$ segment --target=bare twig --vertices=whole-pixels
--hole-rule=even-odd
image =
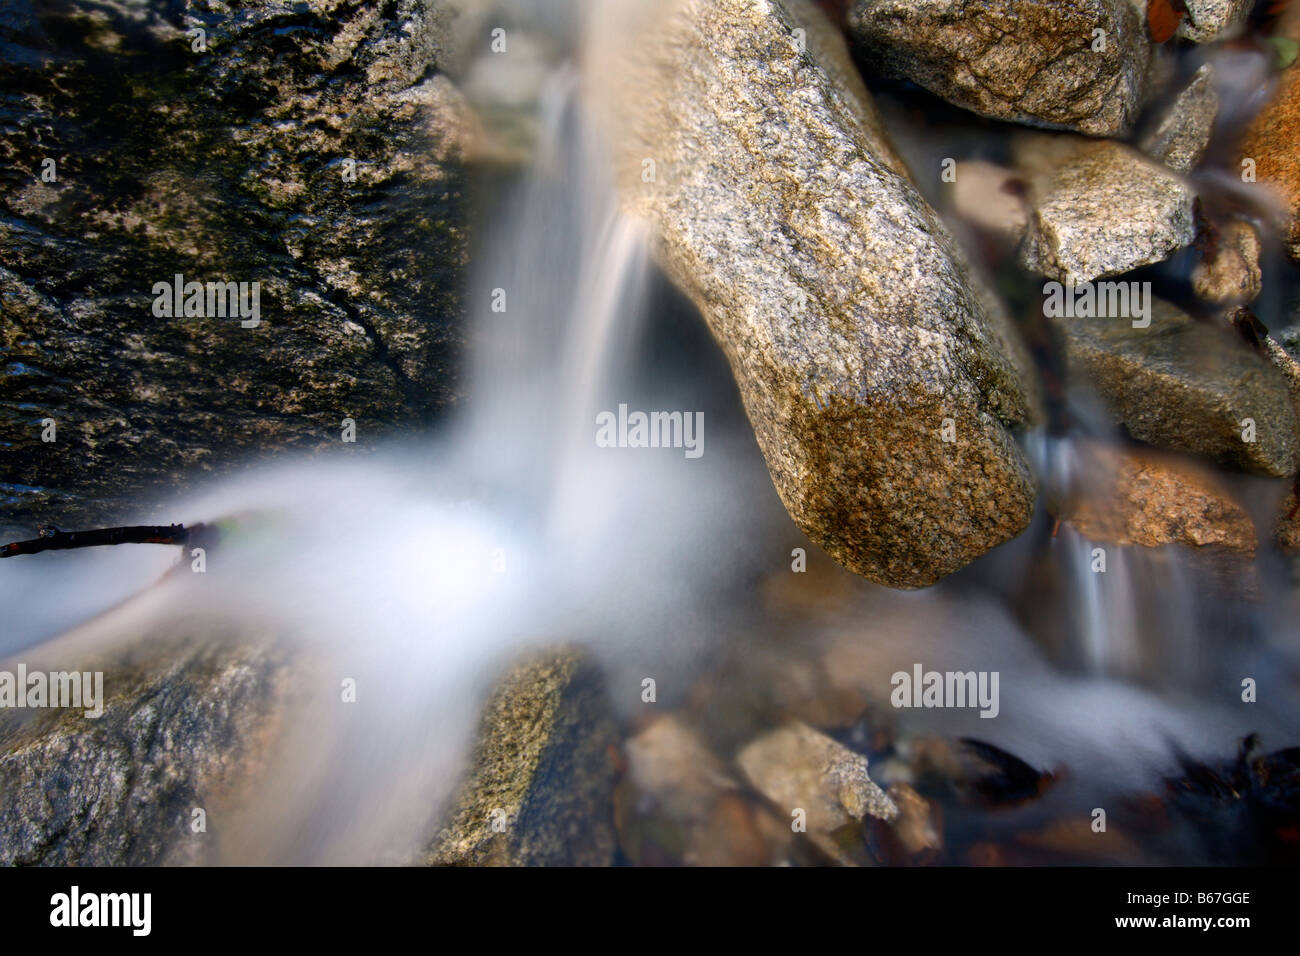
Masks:
[[[196,524],[188,528],[178,523],[168,526],[129,526],[74,532],[66,532],[53,528],[41,528],[39,538],[16,542],[0,546],[0,558],[58,550],[136,543],[147,543],[169,545],[185,545],[206,528],[203,524]]]

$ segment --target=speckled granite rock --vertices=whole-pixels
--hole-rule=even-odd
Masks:
[[[627,31],[636,44],[595,44],[596,71],[608,57],[611,81],[588,92],[614,155],[624,208],[652,224],[657,258],[699,307],[730,362],[776,488],[796,523],[847,568],[893,587],[927,586],[1020,532],[1029,521],[1034,495],[1028,465],[1010,431],[1034,415],[1028,359],[1009,322],[988,299],[936,214],[896,167],[869,120],[870,108],[823,69],[817,31],[808,30],[805,54],[793,37],[802,17],[821,15],[806,6],[731,0],[675,0],[642,15]],[[636,17],[638,7],[610,5],[609,16]],[[646,158],[655,161],[655,182],[643,180]],[[943,439],[946,418],[951,420],[951,442]]]
[[[898,815],[898,809],[889,798],[868,776],[868,760],[805,724],[794,722],[764,735],[746,745],[736,759],[749,782],[787,815],[797,808],[806,810],[808,831],[829,834],[840,827],[868,816],[889,820]]]
[[[1254,0],[1186,0],[1187,13],[1179,27],[1178,36],[1199,43],[1209,42],[1232,35],[1244,25],[1254,4]]]
[[[1295,348],[1295,340],[1286,333],[1298,331],[1294,326],[1289,329],[1280,330],[1276,339],[1273,335],[1266,336],[1262,342],[1264,355],[1282,374],[1288,385],[1292,397],[1297,409],[1300,409],[1300,360],[1295,356],[1300,349]]]
[[[83,709],[0,710],[0,864],[113,866],[218,863],[216,836],[191,829],[196,806],[212,816],[214,828],[222,806],[237,804],[246,794],[242,789],[266,763],[290,698],[289,661],[276,643],[246,640],[211,625],[194,623],[147,635],[122,651],[59,663],[58,668],[103,671],[106,702],[102,717],[86,718]]]
[[[1129,318],[1057,319],[1071,368],[1092,383],[1115,417],[1136,438],[1155,446],[1198,453],[1237,469],[1270,476],[1292,475],[1300,462],[1300,438],[1295,410],[1284,375],[1227,328],[1195,320],[1167,302],[1155,300],[1148,328],[1133,328]],[[1253,422],[1254,441],[1246,441],[1246,418]]]
[[[600,675],[592,662],[576,651],[558,651],[541,655],[517,666],[497,685],[485,707],[470,770],[447,815],[446,825],[435,837],[421,862],[433,865],[610,865],[614,855],[613,797],[615,773],[607,751],[619,738]],[[494,830],[494,812],[505,828]]]
[[[432,417],[455,399],[452,370],[462,334],[458,284],[465,257],[459,156],[469,123],[456,89],[437,70],[444,16],[440,3],[405,0],[382,6],[348,0],[152,3],[141,0],[8,0],[0,11],[0,442],[0,485],[5,519],[75,524],[113,520],[127,495],[224,467],[233,458],[337,442],[342,418],[353,417],[363,438]],[[260,324],[245,329],[240,319],[155,316],[153,286],[178,274],[187,281],[259,281]],[[57,441],[41,441],[45,417],[57,422]],[[202,53],[187,31],[205,30]]]
[[[1114,448],[1097,443],[1088,443],[1079,450],[1081,461],[1076,479],[1079,486],[1063,503],[1055,515],[1095,542],[1152,547],[1174,544],[1195,548],[1214,547],[1249,554],[1256,549],[1256,534],[1250,517],[1211,471],[1168,456]]]
[[[1022,138],[1016,145],[1016,160],[1028,179],[1031,210],[1028,230],[1020,250],[1023,267],[1060,281],[1084,282],[1121,274],[1164,259],[1193,240],[1195,233],[1194,208],[1195,195],[1177,174],[1122,143],[1038,136]]]
[[[869,68],[890,76],[911,80],[957,105],[994,118],[1069,129],[1093,135],[1112,136],[1126,133],[1138,115],[1147,86],[1151,49],[1145,23],[1131,0],[1075,0],[1065,4],[1040,0],[854,0],[847,18]],[[1095,30],[1105,31],[1104,49],[1094,49]]]
[[[1208,63],[1201,66],[1161,117],[1159,123],[1139,142],[1142,151],[1179,172],[1185,173],[1194,168],[1205,154],[1218,116],[1219,100],[1214,84],[1214,66]]]
[[[1213,238],[1205,243],[1202,258],[1193,269],[1191,278],[1193,287],[1199,297],[1209,302],[1222,305],[1249,303],[1258,296],[1262,287],[1262,274],[1260,262],[1263,247],[1254,225],[1235,219],[1213,232]]]

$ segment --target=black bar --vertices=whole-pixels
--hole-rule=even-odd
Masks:
[[[647,934],[666,943],[689,931],[695,939],[707,929],[733,938],[770,932],[778,924],[813,946],[835,937],[857,941],[866,950],[887,940],[931,952],[933,943],[951,939],[978,951],[1050,951],[1059,944],[1097,938],[1181,946],[1194,937],[1212,941],[1216,949],[1253,939],[1285,939],[1294,929],[1293,871],[1281,869],[1018,868],[679,870],[617,868],[612,871],[388,868],[192,868],[164,869],[44,868],[0,871],[0,905],[5,915],[6,936],[36,934],[135,943],[132,927],[52,927],[57,895],[127,893],[150,893],[150,939],[176,943],[290,939],[300,943],[319,940],[332,948],[353,935],[371,943],[384,938],[498,938],[503,924],[517,926],[534,940],[601,940],[610,947],[643,949]],[[1186,919],[1248,920],[1249,925],[1178,926]],[[1153,919],[1152,926],[1118,924],[1131,919]]]

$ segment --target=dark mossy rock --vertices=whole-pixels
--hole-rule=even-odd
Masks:
[[[1156,447],[1201,455],[1234,469],[1277,478],[1294,474],[1300,461],[1300,428],[1285,375],[1229,329],[1196,319],[1164,300],[1152,300],[1148,327],[1135,327],[1129,317],[1063,318],[1052,320],[1061,334],[1067,359],[1074,372],[1093,386],[1113,416],[1135,438]]]
[[[952,103],[985,116],[1036,125],[1071,129],[1097,136],[1124,135],[1139,114],[1147,91],[1152,49],[1145,20],[1132,0],[1075,0],[1066,4],[1043,0],[1007,0],[995,4],[962,0],[851,0],[847,15],[848,27],[866,64],[875,73],[911,81]]]
[[[112,521],[131,498],[261,455],[338,443],[343,418],[353,418],[363,440],[435,418],[457,399],[455,369],[463,334],[459,281],[466,258],[463,153],[471,123],[458,91],[438,69],[450,14],[440,3],[199,1],[165,4],[134,0],[0,0],[0,496],[0,524]],[[188,282],[260,282],[257,327],[238,318],[157,316],[153,286],[178,274]],[[46,418],[56,423],[55,442],[42,441]]]
[[[611,865],[616,843],[613,802],[616,773],[608,752],[619,737],[600,671],[588,657],[575,650],[557,649],[521,661],[496,686],[484,708],[470,768],[422,862],[433,865],[572,866]]]
[[[198,614],[183,622],[158,618],[144,627],[112,614],[24,658],[28,672],[102,672],[102,715],[88,717],[85,707],[0,709],[0,865],[228,865],[297,859],[312,801],[275,810],[286,843],[266,844],[266,801],[286,779],[286,756],[300,739],[301,719],[321,681],[288,633]],[[484,706],[470,763],[440,824],[430,829],[427,848],[415,862],[461,865],[607,865],[614,861],[613,794],[616,774],[607,750],[619,739],[601,673],[582,652],[559,648],[520,660],[493,688]],[[494,830],[495,810],[503,811],[504,830]],[[3,661],[0,668],[16,675],[18,662]],[[195,809],[203,809],[203,828],[196,827]]]
[[[135,644],[96,655],[76,654],[45,670],[103,672],[103,715],[90,718],[84,708],[0,711],[0,862],[5,865],[149,865],[220,863],[216,835],[206,832],[207,814],[218,820],[247,797],[246,787],[268,763],[283,727],[291,688],[291,662],[285,644],[205,623],[149,632]],[[204,828],[196,828],[195,808],[203,810]],[[2,665],[14,673],[15,663]]]

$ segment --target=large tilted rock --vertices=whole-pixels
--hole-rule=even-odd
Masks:
[[[1078,138],[1035,135],[1021,138],[1016,144],[1016,161],[1028,180],[1031,211],[1028,230],[1021,247],[1021,262],[1026,268],[1056,280],[1080,283],[1123,273],[1163,260],[1192,241],[1195,235],[1194,194],[1179,175],[1125,145],[1112,141],[1092,142]]]
[[[993,118],[1071,129],[1094,135],[1121,135],[1129,129],[1139,113],[1147,85],[1152,50],[1144,21],[1132,0],[1073,0],[1067,4],[1048,0],[854,0],[847,20],[870,68],[890,76],[910,80],[957,105]]]
[[[939,218],[895,166],[862,97],[834,83],[819,63],[844,51],[822,53],[819,31],[807,29],[807,53],[801,52],[790,10],[818,17],[810,7],[742,0],[675,0],[653,8],[602,6],[635,41],[622,46],[601,33],[589,52],[605,82],[587,91],[614,157],[624,208],[651,223],[657,258],[699,307],[730,362],[777,490],[795,521],[842,564],[874,580],[902,588],[928,585],[1024,529],[1034,497],[1029,469],[1009,430],[1033,414],[1023,384],[1028,363],[1004,316],[990,308]]]
[[[138,0],[71,0],[54,4],[17,0],[0,17],[0,352],[0,487],[5,517],[67,524],[113,521],[122,498],[258,453],[337,442],[342,419],[354,418],[362,441],[404,423],[426,420],[453,400],[461,324],[457,276],[465,258],[460,154],[469,126],[458,92],[437,68],[447,15],[440,0],[383,4],[331,0],[161,4]],[[260,324],[245,329],[240,318],[155,316],[153,286],[178,274],[188,282],[259,282]],[[42,442],[47,417],[57,425],[56,441]]]
[[[1170,304],[1156,299],[1151,312],[1149,328],[1134,328],[1131,318],[1076,318],[1055,320],[1063,335],[1067,358],[1074,372],[1091,382],[1115,416],[1135,438],[1156,446],[1199,453],[1235,468],[1265,475],[1282,476],[1294,473],[1300,461],[1300,435],[1285,376],[1229,329],[1193,319]]]

